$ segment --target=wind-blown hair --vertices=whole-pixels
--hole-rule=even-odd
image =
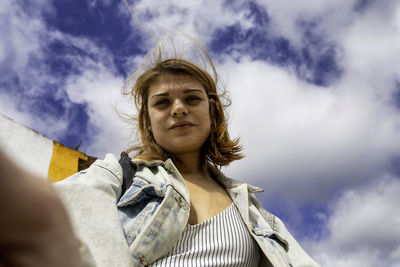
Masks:
[[[191,77],[200,82],[206,91],[209,103],[209,111],[211,123],[211,128],[210,133],[206,141],[203,145],[201,158],[205,161],[201,163],[211,162],[215,167],[227,166],[230,162],[243,158],[240,152],[242,148],[239,144],[239,139],[231,139],[228,132],[228,125],[225,116],[224,109],[231,104],[229,100],[226,96],[224,91],[220,96],[217,91],[217,87],[218,77],[213,63],[205,49],[197,43],[195,44],[202,54],[203,64],[205,60],[211,68],[214,78],[204,69],[187,60],[175,56],[166,59],[162,59],[162,50],[159,45],[155,50],[154,61],[150,64],[142,67],[142,71],[140,75],[136,72],[129,77],[123,88],[123,94],[132,96],[138,111],[137,117],[135,117],[138,134],[140,134],[140,140],[138,145],[129,148],[127,152],[137,151],[136,157],[150,160],[157,159],[166,160],[168,157],[174,159],[174,155],[169,153],[157,144],[152,133],[150,125],[150,120],[148,112],[148,90],[151,84],[159,77],[163,75],[174,75],[183,74]],[[228,100],[228,104],[223,105],[221,101],[221,97]],[[129,86],[129,82],[134,83],[133,86]]]

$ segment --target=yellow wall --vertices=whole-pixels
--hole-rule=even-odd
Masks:
[[[78,172],[79,160],[80,159],[84,160],[88,160],[87,156],[83,153],[66,147],[59,143],[55,142],[54,141],[52,157],[50,163],[48,171],[48,180],[53,182],[61,180],[68,177],[74,173]]]

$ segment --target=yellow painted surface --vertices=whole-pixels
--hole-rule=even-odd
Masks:
[[[77,172],[78,170],[79,159],[87,160],[87,156],[83,153],[66,147],[59,143],[54,142],[53,151],[51,160],[48,172],[48,180],[53,182],[62,180]]]

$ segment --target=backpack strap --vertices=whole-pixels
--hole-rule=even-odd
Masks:
[[[121,165],[123,172],[123,179],[121,197],[123,196],[126,191],[131,185],[132,184],[134,175],[136,171],[136,165],[134,165],[131,161],[131,159],[128,154],[124,151],[123,151],[120,158],[119,163]]]

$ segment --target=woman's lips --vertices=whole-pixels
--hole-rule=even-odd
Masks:
[[[191,127],[195,125],[189,122],[180,122],[178,123],[173,124],[171,128],[169,129],[186,129]]]

